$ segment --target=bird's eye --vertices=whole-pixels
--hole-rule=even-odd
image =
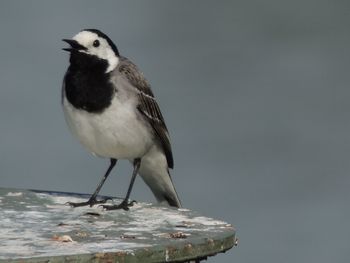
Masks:
[[[100,44],[99,40],[95,40],[93,43],[94,48],[95,47],[98,47]]]

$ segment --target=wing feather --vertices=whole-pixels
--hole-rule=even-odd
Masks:
[[[143,75],[138,69],[136,65],[126,58],[120,57],[120,63],[118,67],[120,73],[124,75],[133,86],[137,89],[137,93],[139,98],[139,102],[138,109],[151,126],[157,139],[158,139],[161,145],[166,156],[167,162],[169,168],[173,168],[174,164],[171,146],[168,131],[163,117],[149,84]]]

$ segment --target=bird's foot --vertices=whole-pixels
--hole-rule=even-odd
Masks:
[[[134,200],[130,202],[129,202],[125,200],[124,200],[118,205],[100,205],[104,208],[102,209],[109,210],[115,210],[122,209],[126,211],[130,210],[129,209],[129,207],[133,206],[136,201]]]
[[[97,198],[91,198],[87,201],[83,202],[67,202],[66,204],[72,207],[76,207],[89,206],[91,207],[96,204],[103,204],[107,202],[109,200],[111,200],[111,198],[107,198],[100,200],[95,199]]]

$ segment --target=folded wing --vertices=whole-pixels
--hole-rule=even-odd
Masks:
[[[159,107],[155,99],[152,91],[149,84],[142,74],[135,65],[129,59],[122,57],[120,59],[119,72],[124,75],[137,90],[139,99],[138,110],[141,112],[145,119],[151,126],[157,139],[158,139],[162,147],[166,157],[169,168],[173,168],[174,164],[169,136],[169,135],[164,119],[162,115]]]

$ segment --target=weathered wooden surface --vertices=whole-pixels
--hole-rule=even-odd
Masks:
[[[136,203],[130,210],[104,211],[99,206],[92,207],[72,208],[64,204],[68,201],[77,201],[86,200],[87,196],[62,193],[36,192],[32,191],[0,188],[0,262],[111,262],[179,262],[191,259],[201,259],[230,249],[235,244],[235,231],[232,226],[224,222],[201,216],[196,213],[186,209],[172,209],[144,203]],[[113,202],[120,202],[116,198]]]

